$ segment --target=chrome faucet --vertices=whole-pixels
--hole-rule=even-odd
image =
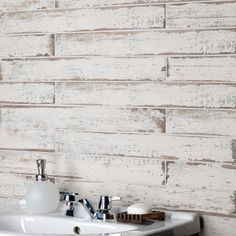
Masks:
[[[114,215],[110,212],[112,208],[112,202],[115,201],[120,201],[123,199],[120,197],[114,197],[104,196],[100,196],[100,200],[99,202],[98,209],[95,213],[94,216],[95,219],[106,221],[108,219],[114,219]]]
[[[76,199],[76,195],[77,197],[78,193],[68,192],[60,192],[60,199],[61,201],[65,201],[67,206],[68,206],[68,208],[65,213],[65,215],[70,216],[74,216],[74,211],[76,203],[77,205]]]
[[[68,208],[65,213],[65,215],[69,216],[76,217],[75,213],[75,209],[77,205],[82,205],[90,216],[91,219],[95,219],[105,221],[109,219],[114,219],[114,215],[111,213],[112,207],[112,202],[115,201],[119,201],[123,199],[120,197],[118,197],[100,196],[100,200],[99,202],[98,209],[96,212],[90,203],[87,199],[81,199],[77,201],[76,202],[76,197],[79,193],[67,192],[60,192],[61,200],[65,201]]]
[[[95,212],[92,206],[88,200],[86,199],[81,199],[77,202],[80,202],[84,207],[90,215],[93,220]]]

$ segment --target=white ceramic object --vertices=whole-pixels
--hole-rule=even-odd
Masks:
[[[89,235],[124,236],[144,236],[148,235],[168,236],[187,236],[195,234],[200,231],[199,218],[196,214],[180,212],[166,212],[166,221],[154,221],[146,225],[137,225],[118,223],[114,221],[104,222],[95,221],[84,218],[77,218],[64,216],[65,210],[64,204],[62,204],[61,209],[59,207],[57,212],[46,214],[34,214],[30,212],[24,204],[13,208],[4,209],[0,210],[0,236],[21,236],[25,235],[29,236],[54,235],[73,235],[75,227],[80,227],[80,235]]]

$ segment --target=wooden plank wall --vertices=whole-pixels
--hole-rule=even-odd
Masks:
[[[205,228],[203,236],[235,236],[236,220],[236,33],[236,1],[229,0],[77,0],[0,0],[0,204],[13,204],[23,196],[35,173],[35,159],[40,158],[48,159],[48,171],[60,189],[79,192],[81,197],[85,196],[97,204],[99,194],[119,195],[123,196],[123,204],[127,205],[136,202],[152,202],[155,207],[166,209],[197,212],[203,216]]]

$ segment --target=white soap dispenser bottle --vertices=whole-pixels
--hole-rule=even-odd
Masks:
[[[53,183],[49,181],[47,175],[45,174],[46,160],[40,159],[36,161],[38,169],[38,173],[36,176],[36,182],[31,185],[28,189],[25,196],[26,203],[29,209],[32,213],[47,213],[52,212],[56,210],[59,204],[59,192],[57,188]]]

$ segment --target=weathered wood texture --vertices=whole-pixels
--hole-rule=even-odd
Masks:
[[[17,57],[38,56],[52,56],[54,47],[53,46],[53,39],[52,35],[31,35],[23,36],[25,35],[22,35],[18,36],[0,36],[0,58],[3,57]]]
[[[158,208],[202,212],[205,223],[204,236],[212,236],[235,235],[236,203],[235,185],[236,169],[236,33],[236,2],[227,0],[215,1],[193,0],[37,0],[0,0],[0,177],[0,204],[13,204],[23,197],[28,186],[34,179],[36,158],[48,159],[48,172],[61,190],[75,191],[97,204],[98,198],[102,194],[123,196],[123,205],[139,202],[147,202]]]
[[[1,31],[5,33],[22,33],[55,32],[62,32],[88,30],[93,30],[132,29],[164,28],[165,6],[149,6],[145,7],[141,6],[135,7],[124,7],[106,8],[86,9],[46,11],[33,12],[3,13],[0,25],[1,25]]]
[[[203,218],[205,227],[204,228],[204,234],[201,235],[208,236],[227,236],[233,236],[235,235],[236,219],[234,218],[226,218],[222,217],[210,216],[204,215]]]
[[[51,130],[41,129],[33,130],[30,139],[30,131],[26,129],[8,128],[2,128],[1,131],[2,139],[6,139],[1,145],[1,149],[14,149],[14,142],[10,141],[16,138],[16,145],[18,142],[17,149],[42,149],[44,146],[46,151],[54,150],[58,153],[77,153],[82,154],[120,156],[155,158],[171,160],[192,161],[221,162],[226,164],[234,162],[234,153],[232,149],[233,142],[231,138],[221,137],[208,137],[186,136],[163,135],[153,134],[133,134],[103,133],[86,132],[58,130],[54,132]],[[205,149],[199,152],[200,148]]]
[[[174,28],[172,29],[181,28],[198,28],[221,27],[236,27],[236,2],[234,1],[232,2],[222,2],[216,3],[212,2],[202,3],[191,3],[187,4],[169,5],[167,7],[167,28]]]
[[[1,119],[0,126],[6,128],[42,129],[62,129],[69,130],[92,131],[134,132],[152,132],[161,133],[165,132],[165,114],[164,110],[153,108],[120,108],[88,106],[83,106],[79,107],[44,107],[46,108],[38,107],[2,107],[1,112]]]
[[[0,3],[0,10],[7,11],[27,10],[33,10],[50,8],[54,8],[55,6],[55,0],[1,0]]]
[[[236,111],[223,111],[217,110],[219,111],[199,110],[168,110],[167,115],[167,119],[166,123],[167,127],[166,133],[183,134],[202,134],[206,135],[210,134],[215,135],[229,135],[236,136]]]
[[[150,80],[157,81],[166,79],[166,59],[162,57],[133,57],[129,58],[93,57],[82,57],[80,58],[39,59],[25,60],[21,60],[7,59],[2,61],[1,76],[3,80],[16,82],[19,81],[58,81],[65,80],[63,81],[71,80],[75,81],[80,80],[131,80],[129,81]]]
[[[121,32],[93,33],[81,34],[77,33],[71,34],[60,34],[56,36],[56,43],[55,47],[57,56],[80,55],[112,55],[110,56],[119,55],[144,55],[148,54],[151,55],[196,54],[200,55],[205,54],[234,54],[236,45],[236,30],[216,30],[194,31],[163,31],[157,30],[155,31],[143,31],[135,32],[131,31]]]
[[[208,81],[235,82],[236,80],[236,56],[230,57],[170,57],[168,60],[168,74],[167,81],[195,81],[197,82],[202,81]]]
[[[96,0],[56,0],[56,6],[60,8],[67,8],[84,7],[103,6],[107,6],[114,5],[112,6],[121,5],[146,4],[165,3],[170,4],[178,2],[204,2],[207,0],[109,0],[111,1],[103,0],[98,1]],[[228,0],[221,0],[221,2],[226,2],[230,0]],[[216,2],[219,0],[211,0],[211,2]]]
[[[22,150],[20,149],[32,150],[53,151],[54,149],[54,142],[55,138],[53,137],[53,133],[48,130],[46,131],[42,130],[22,130],[11,128],[13,129],[0,129],[0,138],[1,140],[0,145],[0,149],[17,149]]]
[[[81,197],[88,195],[95,202],[97,202],[97,194],[107,193],[108,194],[117,194],[124,193],[123,204],[127,205],[135,201],[141,201],[148,202],[150,198],[154,206],[159,207],[168,207],[174,209],[179,209],[181,204],[181,209],[192,210],[197,210],[206,208],[210,211],[215,211],[223,213],[228,213],[233,211],[232,206],[232,193],[228,191],[224,191],[215,189],[204,190],[196,188],[179,187],[163,186],[163,180],[164,176],[160,166],[160,162],[154,159],[152,160],[134,157],[130,158],[111,156],[104,157],[80,155],[64,155],[41,153],[20,152],[6,151],[1,151],[0,156],[2,164],[0,168],[2,178],[0,180],[2,189],[6,189],[6,178],[11,187],[2,192],[2,197],[8,197],[9,191],[18,200],[25,192],[28,186],[33,180],[35,160],[38,158],[46,158],[48,161],[48,172],[51,176],[56,179],[56,183],[61,189],[68,190],[70,189],[80,193]],[[125,173],[131,177],[128,184]],[[85,168],[88,164],[93,165],[93,168]],[[124,174],[120,175],[120,169],[122,169]],[[195,197],[198,198],[199,201],[195,201]],[[14,187],[17,182],[17,188]],[[96,175],[93,173],[101,173]],[[187,181],[182,181],[183,184]],[[111,183],[116,182],[116,185]]]
[[[139,82],[137,83],[121,82],[117,83],[99,82],[94,83],[86,82],[79,83],[58,83],[56,86],[56,104],[83,104],[106,105],[135,106],[181,107],[196,107],[219,108],[236,108],[236,102],[235,95],[236,93],[236,86],[231,84],[185,84],[176,84],[150,83],[149,82],[143,83]]]
[[[0,103],[13,103],[34,104],[53,104],[54,102],[54,84],[52,83],[0,83]]]
[[[129,156],[135,156],[153,158],[169,159],[171,160],[200,161],[217,162],[215,161],[228,162],[233,161],[232,144],[232,139],[227,137],[207,137],[185,136],[164,135],[152,134],[140,134],[96,133],[84,133],[77,131],[64,131],[58,130],[56,136],[56,152],[63,153],[78,153],[102,155]],[[202,148],[201,152],[198,151]]]

